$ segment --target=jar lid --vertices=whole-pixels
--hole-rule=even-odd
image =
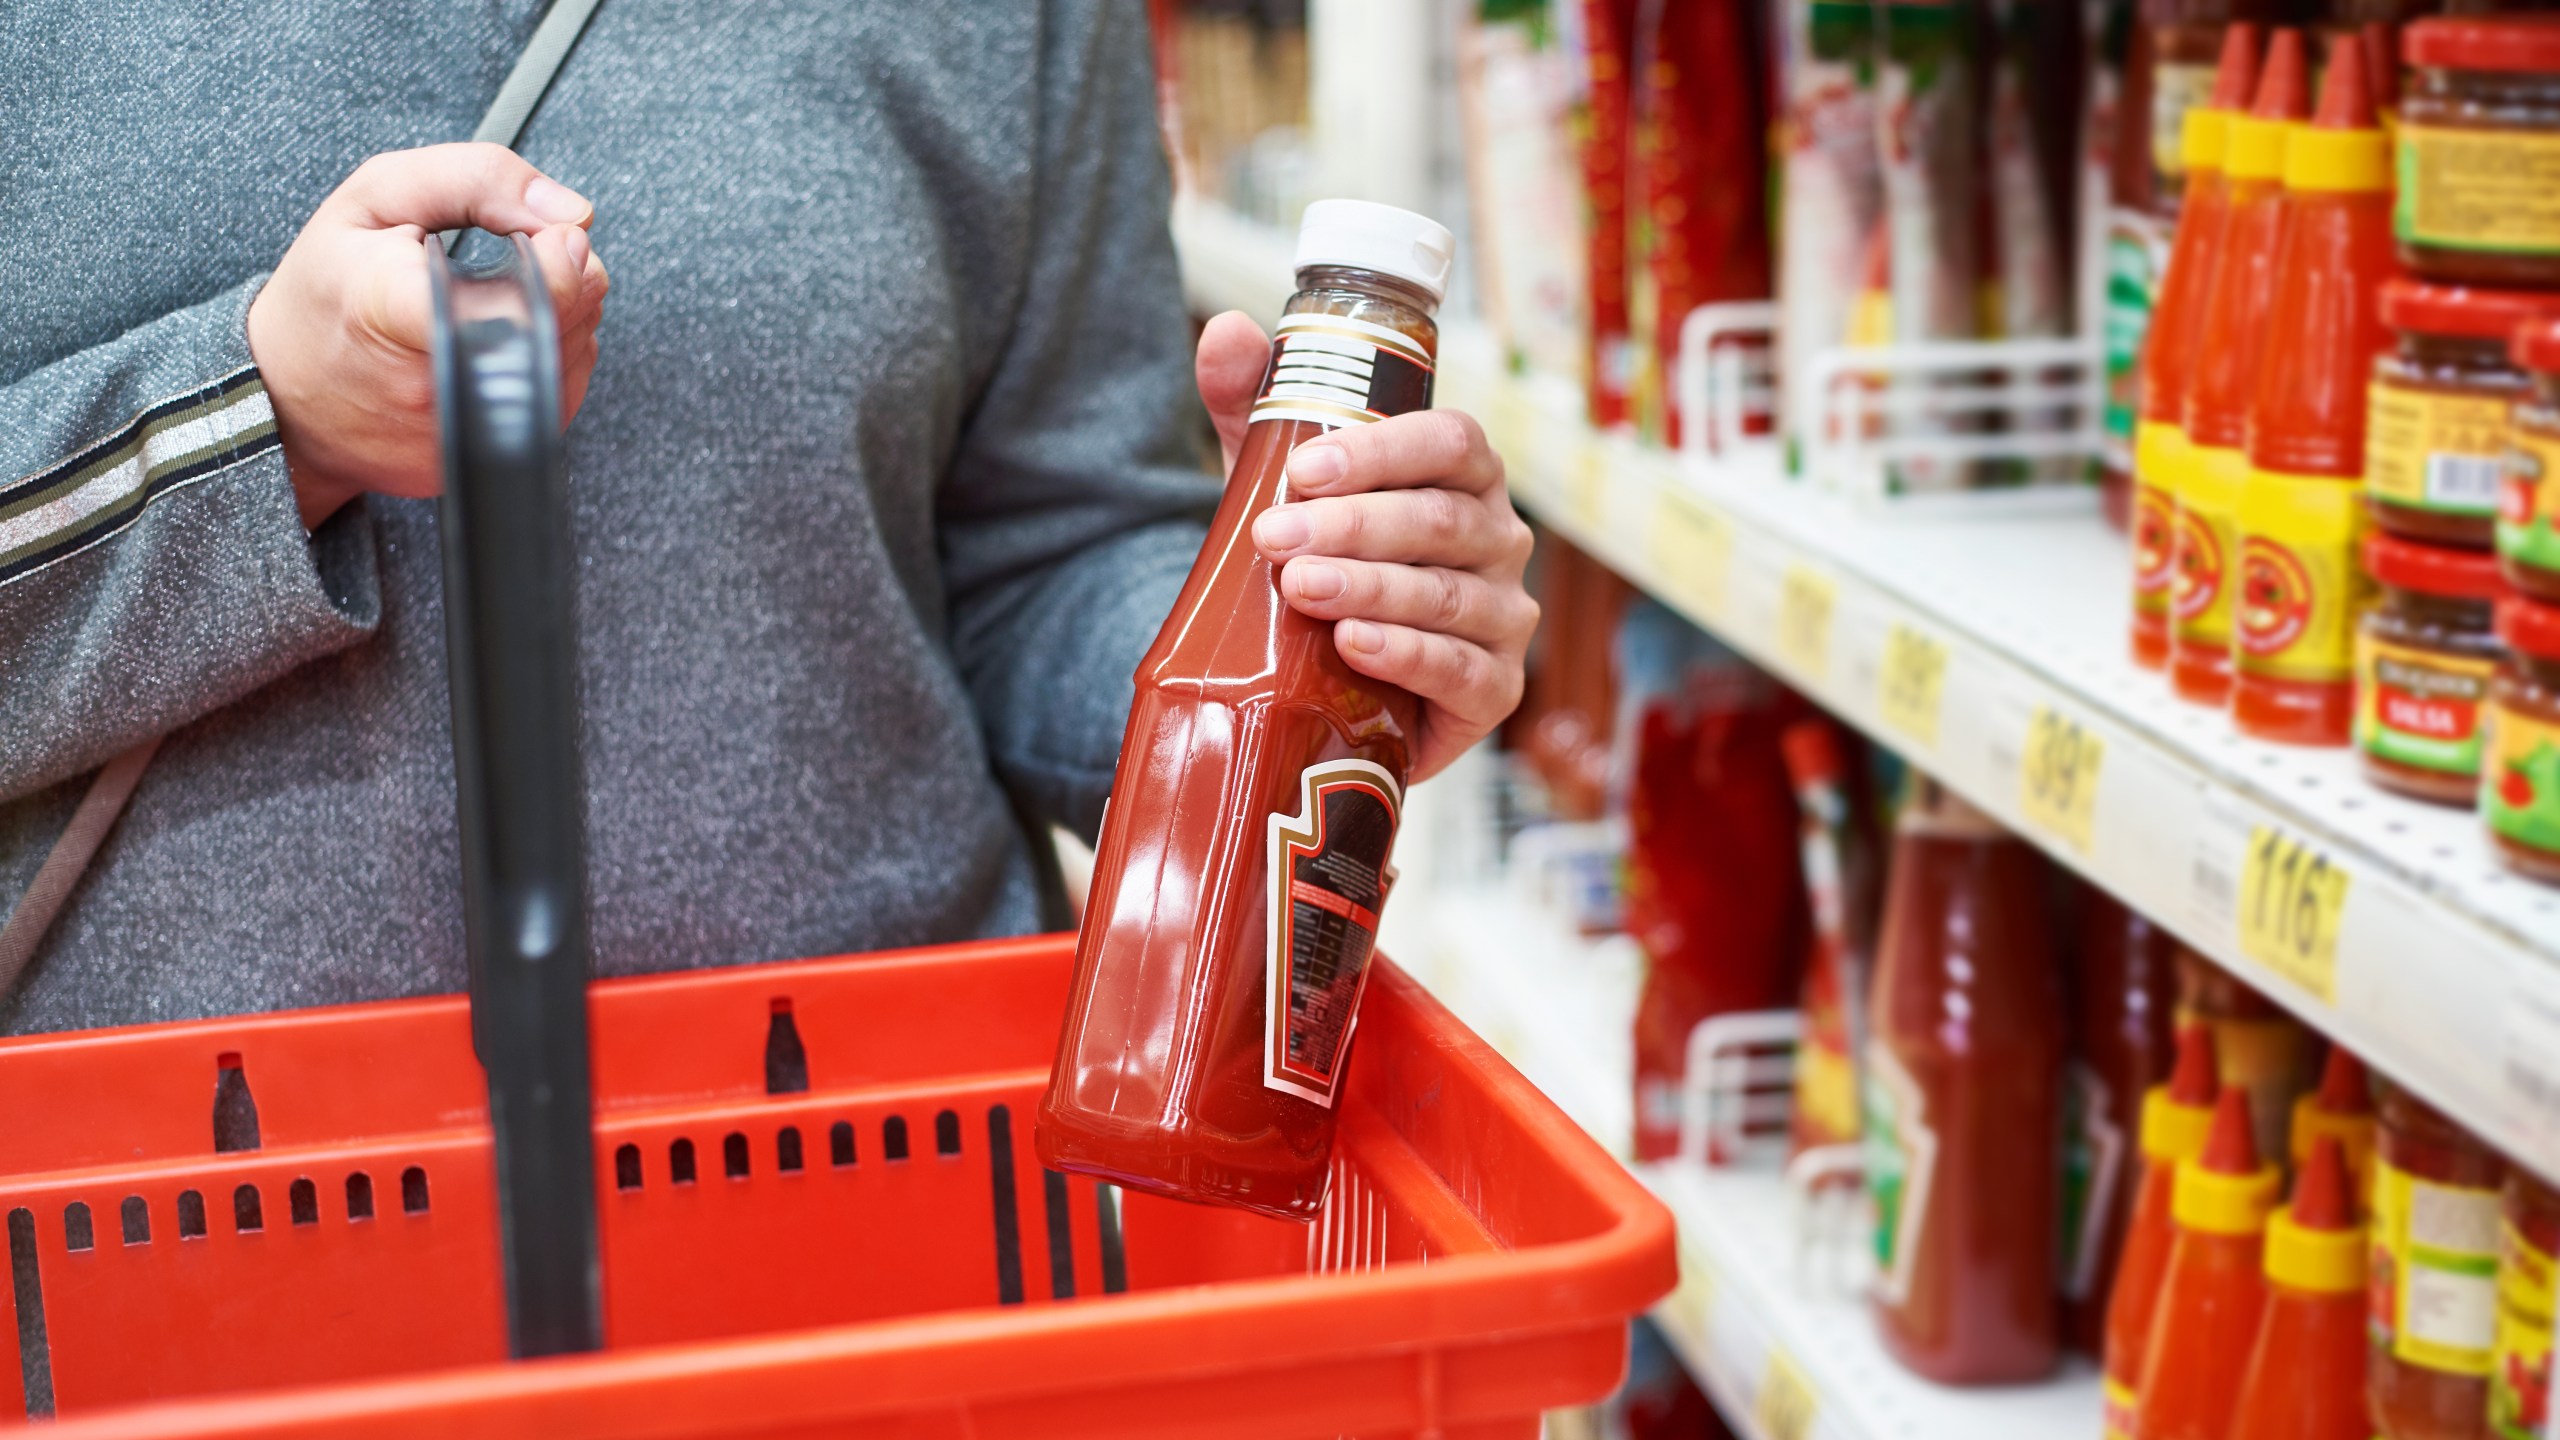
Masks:
[[[2365,569],[2375,581],[2391,587],[2455,599],[2496,600],[2508,593],[2495,554],[2420,543],[2377,531],[2368,536],[2364,549]]]
[[[1399,278],[1420,287],[1436,301],[1444,297],[1454,251],[1454,237],[1448,229],[1425,216],[1393,206],[1360,200],[1330,199],[1309,203],[1301,220],[1293,267],[1331,265],[1370,270]]]
[[[2385,325],[2395,330],[2425,334],[2485,339],[2509,339],[2522,324],[2545,315],[2560,314],[2560,294],[2431,283],[2396,276],[2384,282],[2379,293],[2379,315]]]
[[[2408,65],[2419,68],[2506,72],[2560,72],[2560,15],[2526,15],[2494,17],[2438,17],[2416,21],[2403,31],[2402,55]]]
[[[2537,315],[2526,319],[2512,331],[2509,346],[2510,358],[2525,369],[2546,372],[2560,372],[2560,317]]]
[[[2514,596],[2501,601],[2497,611],[2496,626],[2498,635],[2512,648],[2544,660],[2560,660],[2560,606],[2540,602],[2521,596]]]

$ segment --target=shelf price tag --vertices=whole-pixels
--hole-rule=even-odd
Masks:
[[[1946,643],[1909,624],[1897,621],[1887,629],[1878,680],[1877,707],[1883,723],[1927,747],[1936,747],[1948,650]]]
[[[1715,1272],[1705,1255],[1694,1246],[1683,1244],[1678,1247],[1679,1277],[1669,1302],[1674,1322],[1685,1330],[1691,1342],[1703,1348],[1708,1334],[1716,1288]]]
[[[2032,710],[2019,759],[2020,788],[2019,809],[2028,822],[2058,836],[2085,857],[2093,851],[2095,806],[2104,755],[2103,741],[2077,720],[2051,705],[2038,704]]]
[[[1598,442],[1590,441],[1575,447],[1567,480],[1566,502],[1574,523],[1595,540],[1603,533],[1607,512],[1608,466],[1606,452]]]
[[[1731,527],[1721,515],[1672,489],[1659,494],[1646,543],[1656,591],[1696,619],[1718,615],[1724,608],[1733,545]]]
[[[1756,1398],[1755,1415],[1761,1432],[1772,1440],[1805,1440],[1812,1432],[1819,1400],[1810,1380],[1783,1349],[1772,1349]]]
[[[2285,977],[2326,1004],[2335,1004],[2337,932],[2351,877],[2342,865],[2317,847],[2271,824],[2253,826],[2243,860],[2237,917],[2239,946],[2244,955]]]
[[[1791,565],[1783,575],[1777,618],[1776,647],[1781,655],[1818,685],[1827,675],[1831,629],[1837,589],[1833,579],[1804,564]]]

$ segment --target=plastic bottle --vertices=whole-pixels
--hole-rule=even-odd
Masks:
[[[2241,555],[2235,609],[2234,721],[2246,735],[2295,744],[2344,746],[2350,739],[2354,709],[2353,644],[2356,622],[2374,594],[2358,549],[2369,521],[2362,497],[2368,391],[2375,361],[2391,341],[2379,315],[2379,290],[2396,268],[2391,231],[2393,184],[2389,145],[2376,119],[2366,66],[2339,63],[2328,68],[2317,117],[2295,133],[2286,158],[2287,231],[2265,333],[2270,353],[2288,356],[2288,364],[2262,366],[2249,420],[2249,473],[2240,498]]]
[[[2166,1079],[2177,1054],[2172,1029],[2175,942],[2153,921],[2099,891],[2088,890],[2079,919],[2079,957],[2074,967],[2072,1059],[2066,1082],[2063,1288],[2069,1338],[2074,1347],[2096,1356],[2103,1348],[2108,1301],[2139,1185],[2141,1117],[2149,1090]]]
[[[1308,207],[1298,242],[1298,287],[1280,320],[1270,367],[1208,540],[1136,677],[1136,694],[1100,839],[1056,1065],[1035,1126],[1042,1163],[1163,1194],[1305,1219],[1321,1207],[1329,1177],[1336,1109],[1400,816],[1418,704],[1408,693],[1357,674],[1338,656],[1332,628],[1293,611],[1249,535],[1254,519],[1284,496],[1289,452],[1318,434],[1429,406],[1438,306],[1454,245],[1450,232],[1420,215],[1366,202],[1324,201]]]
[[[2488,1402],[2489,1425],[2500,1440],[2545,1440],[2552,1423],[2550,1397],[2555,1310],[2555,1266],[2560,1264],[2560,1192],[2530,1173],[2514,1168],[2507,1176],[2502,1204],[2502,1223],[2497,1274],[2498,1314]]]
[[[2268,1299],[2228,1433],[2229,1440],[2371,1440],[2365,1393],[2365,1234],[2356,1217],[2347,1162],[2335,1137],[2322,1135],[2304,1162],[2292,1203],[2270,1219],[2263,1252]]]
[[[2220,1092],[2211,1029],[2192,1022],[2178,1029],[2175,1068],[2169,1082],[2152,1088],[2144,1098],[2141,1131],[2142,1168],[2113,1285],[2109,1293],[2103,1352],[2105,1434],[2108,1440],[2130,1440],[2134,1436],[2140,1382],[2147,1358],[2152,1323],[2175,1236],[2172,1208],[2178,1167],[2202,1153]]]
[[[2306,1164],[2319,1140],[2335,1140],[2348,1170],[2351,1202],[2361,1214],[2369,1196],[2377,1127],[2370,1102],[2367,1072],[2362,1062],[2342,1045],[2331,1044],[2317,1090],[2298,1097],[2293,1108],[2289,1154],[2298,1173]]]
[[[2264,1316],[2268,1294],[2263,1267],[2264,1234],[2281,1186],[2277,1166],[2259,1161],[2246,1092],[2226,1089],[2220,1097],[2204,1151],[2178,1169],[2172,1208],[2176,1231],[2152,1326],[2137,1406],[2135,1433],[2141,1440],[2226,1440],[2250,1351]]]
[[[2249,1091],[2258,1152],[2269,1157],[2288,1153],[2290,1117],[2297,1098],[2313,1088],[2319,1076],[2315,1037],[2291,1015],[2245,983],[2183,945],[2178,951],[2179,1021],[2199,1020],[2213,1029],[2218,1078],[2222,1087]]]
[[[2023,1382],[2049,1374],[2059,1357],[2055,1276],[2056,1162],[2065,1018],[2049,941],[2045,862],[2037,852],[1934,784],[1923,782],[1898,823],[1870,1012],[1872,1031],[1866,1059],[1868,1179],[1877,1217],[1876,1311],[1885,1348],[1905,1367],[1942,1384]]]
[[[2170,610],[2175,569],[2175,495],[2186,466],[2188,442],[2183,426],[2184,401],[2206,299],[2229,214],[2221,171],[2228,115],[2246,105],[2254,86],[2258,34],[2252,25],[2229,25],[2211,96],[2207,104],[2184,109],[2179,146],[2185,161],[2182,201],[2167,267],[2160,284],[2140,364],[2140,402],[2134,442],[2135,495],[2132,525],[2134,612],[2130,652],[2138,665],[2163,669],[2169,656]]]
[[[2496,1315],[2495,1271],[2504,1165],[2496,1153],[2396,1083],[2376,1077],[2379,1133],[2370,1216],[2368,1393],[2375,1427],[2388,1440],[2480,1440],[2488,1435],[2488,1376],[2493,1365]]]
[[[1802,867],[1812,923],[1812,940],[1802,987],[1803,1034],[1796,1051],[1790,1151],[1857,1142],[1860,1132],[1855,1059],[1863,1032],[1865,957],[1854,948],[1849,935],[1847,881],[1851,832],[1843,745],[1829,717],[1808,717],[1790,724],[1780,738],[1787,772],[1794,785],[1801,826]]]
[[[2194,703],[2221,706],[2229,693],[2237,504],[2248,466],[2244,446],[2250,401],[2286,212],[2283,172],[2289,132],[2308,112],[2306,58],[2301,31],[2284,27],[2271,33],[2250,109],[2227,119],[2222,173],[2227,228],[2206,293],[2183,414],[2189,449],[2177,500],[2170,673],[2175,694]]]

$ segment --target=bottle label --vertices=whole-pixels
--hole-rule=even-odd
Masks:
[[[2518,406],[2510,433],[2510,447],[2505,457],[2495,530],[2496,551],[2503,557],[2537,568],[2560,570],[2560,499],[2560,439],[2527,428],[2528,415],[2535,422],[2560,426],[2560,414]]]
[[[2502,460],[2506,445],[2507,404],[2503,399],[2441,393],[2408,388],[2376,379],[2369,389],[2366,481],[2371,495],[2400,507],[2481,519],[2496,513]]]
[[[2157,218],[2131,207],[2115,207],[2108,216],[2103,336],[2107,399],[2105,411],[2105,464],[2117,472],[2131,472],[2139,395],[2139,359],[2152,320],[2160,276],[2164,268],[2165,232]]]
[[[2173,191],[2183,180],[2185,172],[2183,141],[2186,112],[2209,101],[2215,77],[2215,64],[2164,60],[2155,64],[2150,121],[2151,154],[2154,171]]]
[[[2482,712],[2495,662],[2406,647],[2359,633],[2356,640],[2356,671],[2359,678],[2355,739],[2362,751],[2403,766],[2455,775],[2476,775],[2480,769]]]
[[[2129,1147],[2125,1133],[2115,1120],[2105,1079],[2091,1067],[2076,1062],[2067,1069],[2063,1166],[2062,1280],[2065,1295],[2076,1303],[2098,1298],[2101,1262],[2114,1219],[2113,1209]]]
[[[2137,1433],[2138,1393],[2130,1386],[2110,1375],[2103,1380],[2103,1413],[2102,1428],[2103,1440],[2133,1440]]]
[[[2497,1312],[2496,1267],[2501,1217],[2498,1191],[2432,1184],[2382,1161],[2375,1168],[2369,1317],[2374,1343],[2403,1362],[2449,1374],[2480,1377],[2490,1373]]]
[[[1299,813],[1269,819],[1267,1010],[1264,1083],[1330,1108],[1349,1052],[1382,907],[1394,879],[1388,860],[1401,813],[1401,787],[1386,769],[1371,762],[1345,759],[1320,763],[1301,773]]]
[[[2541,1440],[2550,1421],[2550,1390],[2555,1308],[2554,1257],[2512,1223],[2503,1224],[2497,1280],[2498,1308],[2494,1358],[2490,1376],[2488,1413],[2492,1429],[2505,1440]]]
[[[2170,491],[2143,479],[2135,486],[2131,533],[2134,567],[2134,604],[2138,611],[2166,618],[2175,568],[2176,506]]]
[[[2454,249],[2525,254],[2560,254],[2560,136],[2528,130],[2489,130],[2405,123],[2397,126],[2397,196],[2394,209],[2394,233],[2404,242]]]
[[[2177,638],[2186,645],[2221,646],[2229,642],[2232,616],[2229,576],[2235,541],[2235,518],[2241,483],[2246,474],[2245,454],[2235,448],[2196,446],[2190,453],[2178,490],[2172,608]]]
[[[1279,320],[1263,388],[1250,413],[1250,421],[1299,420],[1335,427],[1363,424],[1430,407],[1434,374],[1432,358],[1413,338],[1387,327],[1343,315],[1297,314]]]
[[[2243,673],[2312,682],[2346,682],[2353,676],[2353,639],[2357,618],[2370,604],[2375,588],[2357,559],[2368,516],[2357,484],[2330,477],[2304,477],[2253,469],[2240,501],[2241,559],[2235,606],[2236,664]]]
[[[1865,1142],[1867,1177],[1875,1217],[1876,1293],[1883,1303],[1896,1306],[1908,1300],[1920,1239],[1927,1216],[1937,1140],[1925,1110],[1925,1096],[1881,1038],[1867,1045]]]
[[[2560,855],[2560,727],[2505,706],[2492,706],[2482,758],[2482,810],[2492,832],[2521,845]]]

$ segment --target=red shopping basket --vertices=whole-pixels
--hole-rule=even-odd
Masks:
[[[1533,1436],[1540,1409],[1600,1396],[1621,1372],[1626,1319],[1668,1290],[1675,1265],[1669,1217],[1613,1161],[1410,980],[1384,963],[1368,994],[1327,1205],[1309,1226],[1116,1192],[1042,1170],[1029,1143],[1072,968],[1070,940],[1045,938],[604,982],[591,988],[596,1167],[607,1351],[509,1363],[484,1080],[458,996],[0,1042],[0,1190],[13,1282],[0,1293],[18,1364],[0,1364],[0,1416],[57,1414],[56,1436],[271,1435],[1078,1437]]]

